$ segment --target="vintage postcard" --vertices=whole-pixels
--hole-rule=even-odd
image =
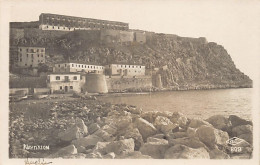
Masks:
[[[214,164],[259,164],[259,99],[260,13],[260,1],[163,1],[50,1],[1,1],[1,73],[4,79],[0,80],[2,88],[1,99],[2,150],[0,164],[23,164],[27,165],[52,164],[75,164],[118,163],[191,164],[197,163]]]

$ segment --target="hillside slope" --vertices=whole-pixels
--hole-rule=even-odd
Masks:
[[[121,43],[116,42],[112,43],[105,43],[100,40],[100,35],[99,31],[74,31],[51,37],[40,37],[40,35],[33,37],[11,38],[10,42],[12,46],[18,45],[35,46],[41,46],[46,47],[47,62],[50,64],[68,59],[89,62],[103,65],[114,62],[123,63],[136,63],[145,65],[148,68],[157,67],[159,68],[167,65],[168,69],[160,71],[164,88],[165,87],[182,87],[186,89],[193,89],[194,87],[205,88],[247,87],[252,87],[252,80],[238,69],[236,67],[230,56],[224,48],[225,47],[212,42],[208,43],[205,38],[197,38],[199,39],[179,37],[175,35],[151,33],[147,33],[146,42],[145,44],[135,43],[137,42]]]

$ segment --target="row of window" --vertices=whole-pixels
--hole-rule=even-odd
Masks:
[[[56,76],[56,80],[60,80],[62,78],[60,76]],[[65,76],[65,80],[69,80],[69,76]],[[73,80],[77,80],[78,79],[76,75],[75,77],[74,75]]]
[[[117,22],[100,21],[98,21],[98,22],[94,20],[88,19],[82,19],[78,20],[65,18],[61,19],[58,17],[57,18],[51,17],[53,18],[46,17],[46,19],[47,21],[51,19],[52,20],[58,20],[72,22],[86,22],[93,23],[102,24],[100,23],[104,24],[108,24],[109,22],[109,24],[113,23],[119,25],[117,24],[121,25],[128,26],[123,23]],[[95,22],[90,22],[90,21],[94,21]]]
[[[41,54],[42,55],[38,54],[37,55],[37,57],[41,57],[39,56],[43,57],[45,55]],[[34,57],[36,54],[31,54],[31,58],[35,58]],[[28,58],[30,54],[26,54],[27,59]],[[22,54],[20,54],[20,58],[22,58]]]
[[[124,68],[122,67],[127,68],[131,68],[131,65],[117,65],[117,67],[119,67]],[[142,68],[142,66],[136,66],[132,65],[132,68]],[[109,69],[111,66],[112,65],[109,65]]]
[[[136,71],[133,72],[137,73],[135,72],[141,73],[141,71],[134,70]],[[121,71],[121,69],[118,69],[117,72],[120,73]],[[124,71],[122,72],[126,72],[127,70],[122,70]],[[130,71],[131,73],[131,70],[128,70],[129,73]]]
[[[112,26],[123,27],[127,27],[127,25],[123,25],[113,24],[105,24],[88,22],[89,23],[77,23],[79,24],[72,23],[68,23],[69,25],[77,25],[81,26],[92,25],[96,25],[101,26],[99,25],[108,26]],[[50,21],[46,21],[47,24],[52,24],[52,25],[56,24],[60,25],[61,24],[67,24],[67,23],[59,22]]]
[[[44,52],[44,49],[31,49],[27,48],[26,51],[27,52]],[[22,51],[22,48],[20,48],[20,51]]]
[[[58,25],[58,29],[62,29],[64,30],[67,28],[63,27],[59,27]],[[76,30],[76,28],[74,28],[68,27],[69,30]],[[88,26],[88,28],[96,28],[95,24],[94,26],[90,27],[92,26]],[[52,29],[55,29],[55,26],[53,26],[52,25]],[[111,29],[116,29],[116,27],[112,27]],[[46,26],[48,29],[51,28],[51,27],[47,26]],[[102,28],[105,29],[104,25]],[[86,26],[85,27],[86,29]],[[97,26],[97,28],[98,28],[98,27]]]
[[[61,91],[63,89],[61,85],[60,88]],[[70,89],[73,89],[73,86],[70,86]]]
[[[75,67],[82,68],[88,68],[93,69],[91,68],[96,69],[104,69],[104,67],[102,66],[91,66],[87,65],[75,64]],[[60,63],[59,65],[58,63],[58,67],[61,67]],[[65,67],[67,67],[67,64],[64,64]],[[74,64],[72,64],[72,67],[74,67]],[[68,66],[69,66],[69,65],[68,64]]]
[[[23,61],[21,57],[20,59],[17,60],[21,62]],[[43,62],[43,60],[38,60],[38,63]],[[33,58],[31,61],[32,62],[34,62]],[[27,61],[28,63],[28,60],[24,60]]]

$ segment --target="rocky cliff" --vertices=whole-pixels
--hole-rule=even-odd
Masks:
[[[69,59],[73,60],[84,61],[100,64],[102,65],[115,62],[122,63],[136,63],[145,65],[148,68],[165,68],[158,71],[161,74],[163,87],[175,89],[227,88],[228,87],[252,87],[252,80],[238,69],[236,67],[230,56],[223,46],[217,44],[212,42],[207,42],[205,38],[187,38],[166,34],[160,34],[148,32],[146,34],[146,43],[130,42],[126,42],[122,43],[115,41],[108,43],[100,40],[100,31],[86,31],[62,32],[58,32],[50,37],[46,37],[47,32],[44,32],[34,29],[33,33],[38,33],[35,35],[11,35],[10,42],[12,46],[21,45],[30,46],[41,46],[46,47],[47,63],[52,64],[56,62]],[[28,28],[26,33],[29,33]],[[18,37],[11,37],[13,36],[20,36]]]

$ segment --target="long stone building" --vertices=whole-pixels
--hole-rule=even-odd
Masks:
[[[120,64],[110,64],[105,66],[106,70],[106,73],[111,76],[145,76],[145,66],[139,65]]]
[[[105,69],[104,66],[99,65],[95,65],[81,62],[68,62],[66,63],[59,63],[55,64],[54,68],[54,72],[57,73],[68,73],[79,72],[92,73],[103,74]]]
[[[79,17],[70,16],[54,14],[44,13],[42,13],[39,17],[39,28],[43,30],[56,30],[65,31],[84,30],[91,30],[96,29],[94,30],[106,29],[123,30],[127,30],[130,28],[129,27],[128,23],[119,22],[95,19]]]

